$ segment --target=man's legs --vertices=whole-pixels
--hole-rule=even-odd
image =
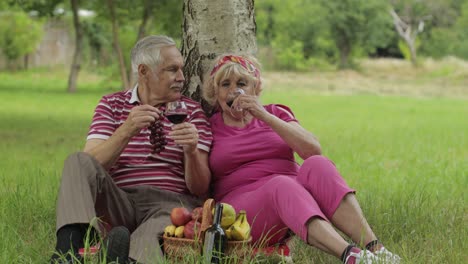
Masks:
[[[62,254],[72,250],[76,253],[79,247],[83,247],[83,238],[86,234],[84,230],[88,228],[90,224],[97,230],[103,232],[102,225],[97,221],[96,217],[103,217],[104,221],[108,221],[113,226],[123,225],[132,231],[136,225],[135,211],[131,201],[125,192],[118,188],[102,166],[96,160],[86,153],[81,152],[70,155],[65,162],[57,204],[57,222],[56,226],[57,236],[57,251]]]
[[[189,210],[202,205],[202,200],[189,195],[185,195],[159,189],[160,188],[149,186],[128,187],[125,190],[135,203],[136,212],[139,225],[137,229],[131,234],[130,253],[130,257],[140,263],[159,263],[163,256],[159,240],[165,227],[171,223],[170,219],[170,215],[172,208],[179,207],[185,207]]]

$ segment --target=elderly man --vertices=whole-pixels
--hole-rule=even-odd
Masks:
[[[83,152],[71,154],[65,162],[57,205],[57,241],[56,252],[52,257],[52,263],[73,263],[77,250],[84,245],[83,239],[87,231],[103,233],[106,225],[116,227],[107,234],[105,242],[107,262],[116,261],[125,263],[132,259],[142,263],[154,263],[162,254],[158,238],[166,225],[170,224],[170,212],[172,208],[183,206],[190,209],[200,205],[201,199],[207,194],[211,177],[208,165],[208,155],[212,139],[209,123],[203,111],[198,103],[181,95],[184,78],[183,71],[184,61],[173,40],[165,36],[149,36],[137,42],[131,52],[132,70],[138,77],[138,83],[133,89],[104,96],[97,105]],[[185,102],[188,114],[184,122],[173,125],[164,115],[166,103],[177,100]],[[65,253],[67,260],[62,260]]]

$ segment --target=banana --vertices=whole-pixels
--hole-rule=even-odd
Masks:
[[[168,237],[173,237],[175,234],[176,226],[172,225],[168,225],[164,230],[164,234]]]
[[[232,227],[233,229],[232,224],[230,227],[225,230],[225,233],[228,240],[232,240],[233,239],[232,236]]]
[[[175,237],[182,238],[184,237],[184,226],[178,226],[175,230]]]
[[[235,222],[232,225],[230,229],[232,229],[231,231],[231,235],[234,240],[242,241],[243,240],[247,240],[250,236],[250,229],[251,231],[250,225],[247,220],[246,214],[246,210],[241,210],[238,215]]]

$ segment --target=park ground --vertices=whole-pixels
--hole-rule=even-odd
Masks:
[[[362,61],[358,70],[339,71],[287,72],[265,72],[263,103],[278,103],[290,106],[303,126],[315,134],[320,140],[324,154],[334,161],[349,185],[356,189],[364,212],[378,237],[393,251],[399,254],[405,263],[466,263],[468,259],[466,251],[468,232],[467,198],[468,172],[468,63],[451,58],[437,61],[426,60],[416,69],[405,61],[384,59]],[[82,149],[94,108],[101,96],[118,90],[118,78],[105,77],[97,71],[83,71],[80,76],[77,94],[66,94],[67,69],[37,69],[24,72],[0,72],[0,263],[46,263],[54,248],[55,203],[64,159],[71,153]],[[299,242],[294,249],[295,263],[340,263],[336,260]]]

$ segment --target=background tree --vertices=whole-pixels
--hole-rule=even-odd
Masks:
[[[379,45],[385,44],[390,33],[391,27],[391,21],[387,12],[388,8],[388,4],[380,0],[347,0],[335,1],[321,0],[320,2],[325,9],[326,18],[329,25],[330,33],[339,51],[339,64],[340,68],[347,68],[351,66],[349,59],[352,53],[357,51],[357,49],[362,49],[367,52],[374,50]]]
[[[290,1],[268,0],[257,1],[255,6],[257,26],[258,26],[257,36],[261,54],[265,67],[287,70],[306,70],[319,59],[329,59],[328,56],[332,57],[335,52],[332,42],[329,37],[323,9],[317,1],[304,0]]]
[[[19,58],[35,50],[41,39],[43,32],[41,23],[38,22],[32,19],[26,14],[20,11],[8,11],[0,13],[0,47],[8,62],[8,67],[13,70],[17,69],[14,62]]]
[[[123,89],[127,89],[130,87],[129,80],[127,74],[127,69],[120,44],[119,35],[119,27],[117,19],[116,10],[113,0],[107,0],[107,5],[109,9],[110,16],[110,20],[112,25],[113,45],[115,51],[117,55],[119,65],[121,81],[122,83]]]
[[[434,56],[439,57],[453,51],[453,47],[451,42],[455,40],[454,26],[459,15],[461,6],[467,0],[428,0],[424,1],[416,0],[390,0],[391,6],[390,11],[396,30],[409,51],[407,56],[411,61],[413,65],[417,65],[417,56],[419,47]]]
[[[72,93],[76,92],[76,85],[77,79],[81,65],[81,59],[83,47],[83,29],[81,25],[78,12],[79,6],[79,0],[71,0],[71,7],[73,15],[73,23],[75,31],[75,49],[71,66],[68,82],[68,86],[67,91]]]
[[[466,14],[463,10],[463,6],[467,4],[468,0],[440,0],[438,1],[433,0],[425,2],[425,6],[430,6],[431,19],[427,21],[424,31],[420,34],[418,39],[419,41],[418,53],[425,56],[429,56],[435,58],[441,58],[450,55],[455,55],[461,58],[466,58],[468,57],[461,52],[461,46],[465,46],[464,43],[467,43],[468,39],[462,37],[460,33],[464,30],[458,26],[459,22]]]
[[[183,37],[182,54],[185,59],[184,73],[186,78],[186,83],[184,89],[184,94],[193,98],[194,100],[201,101],[201,95],[200,88],[205,73],[207,72],[212,61],[217,55],[228,52],[233,52],[256,53],[257,48],[256,43],[256,29],[253,0],[184,0],[183,9]],[[205,109],[208,110],[208,106],[202,102]]]

